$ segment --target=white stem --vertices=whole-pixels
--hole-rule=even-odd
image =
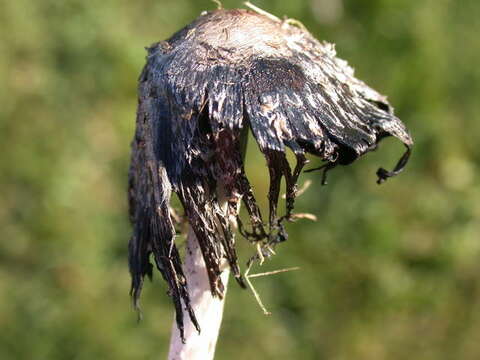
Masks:
[[[194,232],[190,229],[187,238],[186,253],[184,263],[184,272],[187,279],[189,296],[190,294],[191,304],[201,328],[201,333],[199,334],[186,314],[185,316],[185,335],[186,343],[182,343],[178,329],[175,320],[173,323],[168,360],[210,360],[214,358],[214,353],[223,314],[224,302],[230,270],[227,265],[220,276],[225,288],[224,298],[213,297],[211,293],[205,263]]]

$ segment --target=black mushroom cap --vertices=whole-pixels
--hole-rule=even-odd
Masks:
[[[413,142],[403,123],[393,113],[393,109],[384,97],[354,77],[354,71],[345,61],[338,58],[333,45],[317,41],[303,28],[248,10],[219,10],[203,14],[168,40],[154,44],[148,50],[147,63],[139,79],[139,100],[129,179],[130,216],[135,228],[129,246],[133,297],[137,303],[145,275],[151,276],[150,254],[167,283],[176,308],[177,323],[181,332],[183,328],[183,306],[188,311],[191,319],[198,326],[190,302],[178,252],[174,243],[175,231],[169,205],[171,190],[177,194],[184,208],[186,216],[198,240],[206,265],[213,296],[223,296],[224,287],[220,278],[220,261],[226,258],[237,280],[243,285],[235,250],[231,220],[236,219],[242,234],[251,241],[270,246],[287,238],[281,221],[290,219],[296,192],[296,181],[306,162],[305,153],[311,153],[326,161],[325,170],[350,163],[367,152],[373,150],[384,137],[394,136],[404,143],[408,150],[392,172],[381,169],[377,172],[380,182],[400,172],[406,164]],[[266,159],[270,175],[269,203],[270,207],[268,226],[264,224],[244,169],[242,142],[249,127]],[[286,180],[287,208],[283,216],[277,217],[277,206],[282,176]],[[249,230],[242,226],[238,214],[241,200],[250,216]],[[293,171],[286,158],[286,146],[295,153],[297,161]],[[222,208],[219,187],[227,204]]]

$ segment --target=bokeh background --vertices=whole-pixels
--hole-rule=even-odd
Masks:
[[[320,173],[306,174],[301,180],[311,179],[314,185],[298,200],[297,211],[316,213],[318,222],[303,220],[289,226],[290,239],[259,272],[300,265],[302,270],[256,279],[255,284],[272,315],[265,318],[250,293],[231,284],[216,359],[464,359],[480,359],[480,184],[479,180],[480,92],[480,2],[476,0],[305,0],[301,1],[257,0],[255,4],[274,14],[300,19],[316,37],[336,43],[339,55],[356,68],[357,76],[387,95],[416,140],[412,159],[404,173],[377,187],[375,172],[379,166],[392,167],[404,149],[393,140],[385,140],[378,152],[369,154],[353,165],[330,172],[329,186],[320,187]],[[131,229],[126,214],[126,180],[136,107],[136,81],[145,60],[144,46],[165,38],[194,19],[201,11],[217,7],[208,0],[102,0],[20,0],[0,2],[0,359],[165,359],[173,309],[159,275],[145,287],[143,298],[144,320],[138,324],[130,303],[126,248]],[[266,205],[267,178],[264,161],[251,141],[247,169],[258,198]],[[240,239],[239,246],[243,263],[252,253],[252,248]],[[242,6],[239,1],[223,1],[226,8]]]

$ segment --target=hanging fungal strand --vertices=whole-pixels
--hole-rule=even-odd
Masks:
[[[178,326],[183,335],[183,310],[185,309],[199,330],[190,302],[175,239],[169,204],[171,191],[175,192],[183,205],[186,217],[197,238],[206,264],[212,295],[223,297],[224,286],[220,278],[222,258],[227,260],[239,284],[244,286],[237,260],[231,220],[235,218],[241,234],[249,240],[271,246],[288,238],[282,222],[290,219],[296,194],[297,180],[306,162],[305,154],[313,154],[325,161],[324,174],[338,165],[347,165],[366,153],[375,149],[383,137],[394,136],[406,145],[407,151],[392,172],[382,168],[377,171],[379,183],[399,173],[407,163],[413,142],[403,123],[393,114],[393,109],[384,97],[354,77],[353,68],[337,57],[333,45],[318,42],[304,29],[265,15],[246,10],[218,10],[204,14],[166,41],[155,44],[148,49],[147,61],[139,80],[139,100],[129,179],[130,214],[134,229],[129,248],[133,298],[137,305],[145,276],[152,276],[151,258],[167,283],[175,306]],[[259,147],[265,156],[270,176],[268,223],[264,222],[244,170],[243,145],[248,128],[252,133]],[[282,177],[286,183],[286,210],[280,217],[277,210]],[[286,159],[286,147],[293,151],[297,160],[293,170]],[[238,212],[242,201],[249,217],[248,223],[243,225]]]

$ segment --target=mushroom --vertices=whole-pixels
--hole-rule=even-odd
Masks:
[[[354,77],[354,71],[345,61],[337,58],[333,44],[317,41],[300,23],[290,20],[281,20],[263,11],[218,9],[204,13],[169,39],[154,44],[148,48],[147,62],[139,79],[139,99],[129,178],[129,202],[133,233],[129,246],[129,263],[132,280],[132,296],[137,307],[145,276],[152,276],[151,258],[167,283],[176,311],[176,324],[184,342],[184,309],[199,332],[201,324],[197,319],[177,246],[173,212],[170,206],[172,190],[178,196],[203,258],[211,295],[220,299],[224,297],[226,285],[221,276],[225,259],[239,285],[245,287],[236,254],[234,238],[234,223],[238,225],[239,232],[259,249],[258,257],[266,256],[274,246],[288,238],[283,223],[292,219],[298,178],[307,162],[306,154],[313,154],[326,162],[322,167],[324,174],[338,165],[348,165],[366,153],[375,149],[383,138],[394,135],[407,149],[392,172],[380,168],[377,173],[379,183],[399,173],[407,163],[413,142],[405,126],[394,114],[393,109],[385,97]],[[264,221],[245,171],[243,160],[248,129],[252,133],[266,160],[270,177],[268,222]],[[286,184],[286,210],[279,216],[277,208],[282,176]],[[239,208],[242,201],[248,213],[249,223],[244,225],[239,216]],[[295,154],[296,164],[291,168],[286,156],[287,147]]]

